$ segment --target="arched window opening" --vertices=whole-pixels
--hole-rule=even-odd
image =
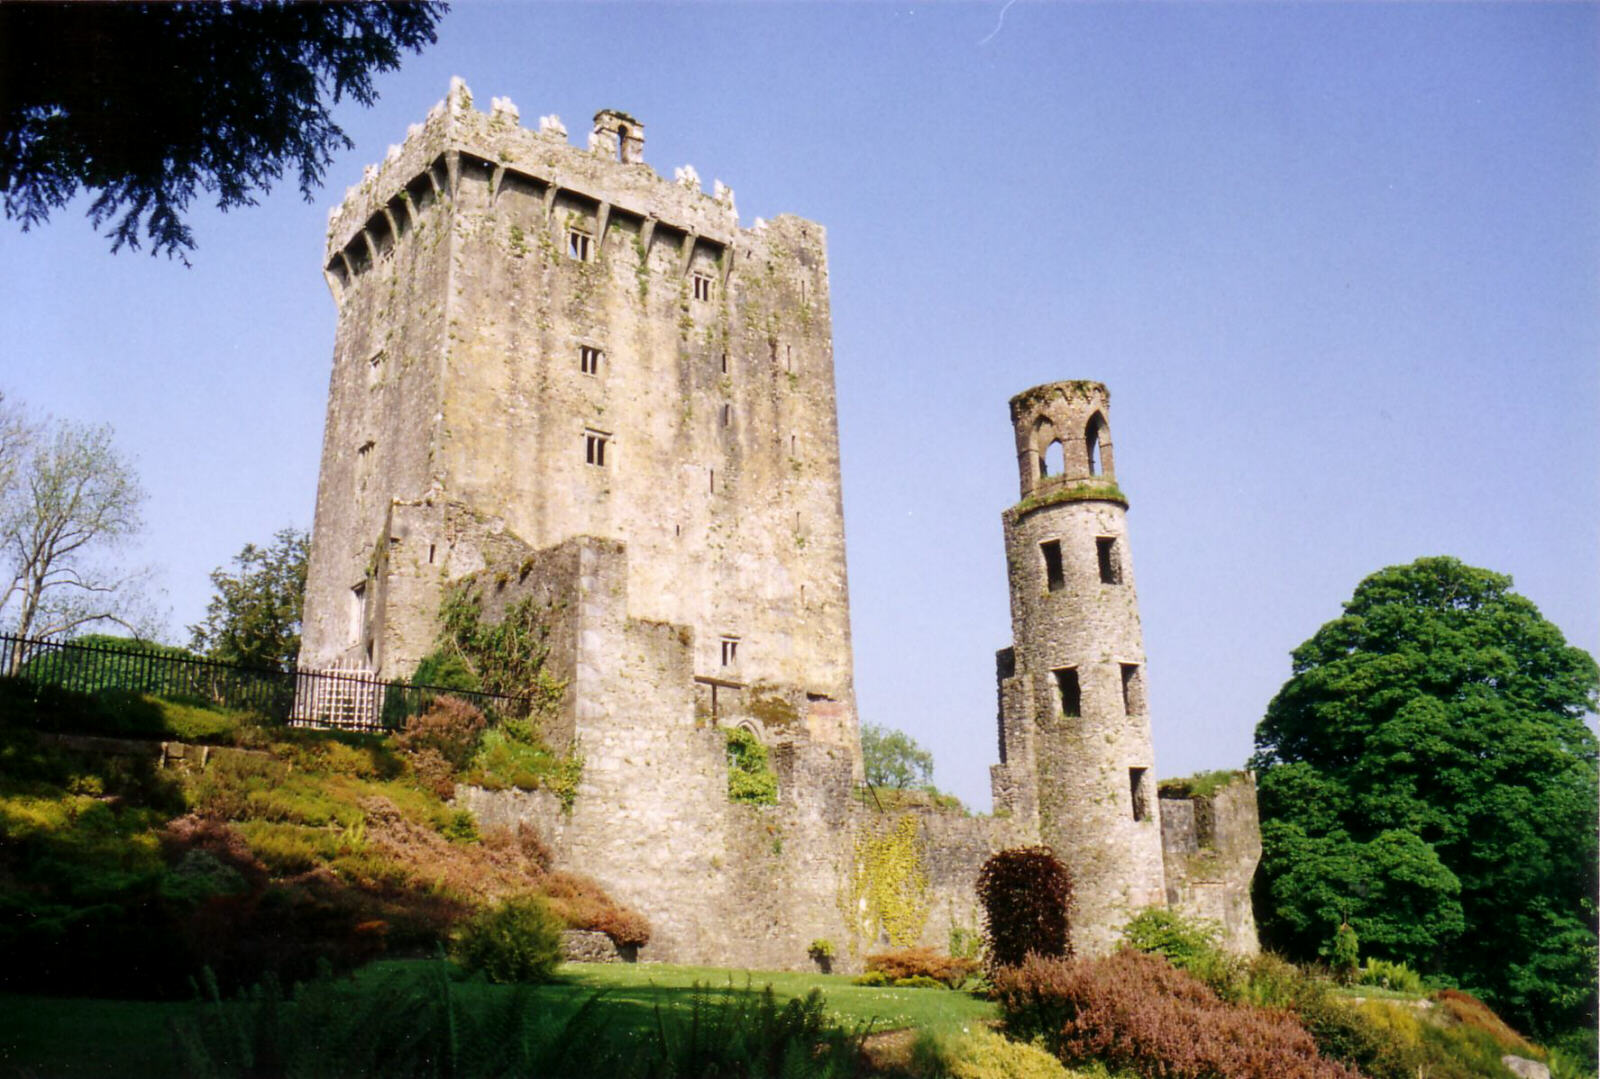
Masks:
[[[1049,445],[1040,459],[1040,471],[1041,477],[1061,474],[1064,466],[1064,452],[1060,440],[1054,440]]]
[[[1101,445],[1105,424],[1103,416],[1097,412],[1091,418],[1088,423],[1085,436],[1086,452],[1089,474],[1093,476],[1101,474],[1103,465]]]
[[[626,143],[629,136],[629,128],[625,125],[619,125],[617,133],[617,143],[618,161],[626,164]]]

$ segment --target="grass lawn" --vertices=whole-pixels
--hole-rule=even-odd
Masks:
[[[771,987],[780,1000],[804,995],[816,987],[824,993],[829,1011],[847,1031],[870,1027],[874,1032],[909,1027],[949,1033],[993,1019],[994,1005],[964,993],[930,989],[894,989],[851,985],[849,976],[650,964],[573,964],[562,965],[556,982],[533,989],[532,998],[558,1021],[575,1012],[598,991],[607,1035],[619,1039],[647,1038],[655,1026],[658,1007],[666,1017],[689,1013],[697,982],[715,998],[717,990]],[[175,1061],[167,1021],[189,1015],[195,1006],[185,1002],[152,1002],[0,995],[0,1077],[96,1077],[140,1079],[174,1075]],[[375,982],[394,972],[422,973],[438,961],[396,960],[373,964],[357,974],[356,983]],[[489,1000],[513,992],[512,988],[470,982],[457,984],[461,998]]]

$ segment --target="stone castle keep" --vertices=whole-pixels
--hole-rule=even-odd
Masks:
[[[476,573],[490,620],[530,599],[545,613],[546,669],[567,686],[543,733],[553,748],[582,755],[582,777],[569,806],[547,792],[460,791],[483,825],[533,825],[564,867],[590,874],[654,925],[644,958],[774,968],[805,966],[811,940],[835,941],[844,967],[890,943],[947,946],[952,932],[981,925],[973,887],[980,864],[997,849],[1040,841],[1054,847],[1076,879],[1074,934],[1080,950],[1106,950],[1132,912],[1166,904],[1221,921],[1233,948],[1255,949],[1248,885],[1259,852],[1253,785],[1242,780],[1205,799],[1158,798],[1144,691],[1144,660],[1122,495],[1115,483],[1106,388],[1095,382],[1048,383],[1011,400],[1022,500],[1003,514],[1014,644],[998,653],[1000,763],[993,770],[996,815],[976,818],[925,808],[888,813],[856,792],[862,774],[852,671],[825,230],[788,214],[741,229],[730,189],[705,194],[690,167],[666,181],[643,162],[644,126],[623,112],[601,111],[582,150],[553,116],[527,131],[509,101],[480,113],[461,82],[331,214],[324,272],[340,309],[305,607],[302,665],[407,677],[438,642],[440,608],[451,584]],[[777,806],[730,802],[725,729],[743,726],[768,746],[779,780]]]

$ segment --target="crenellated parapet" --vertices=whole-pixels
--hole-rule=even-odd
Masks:
[[[558,202],[586,204],[595,225],[595,249],[603,251],[606,229],[628,221],[640,237],[647,257],[652,244],[668,244],[681,253],[682,271],[702,257],[731,272],[735,247],[759,243],[766,224],[758,220],[752,229],[740,230],[733,191],[718,180],[708,195],[692,167],[680,167],[672,180],[662,176],[643,161],[644,127],[628,113],[609,109],[598,112],[585,149],[571,144],[566,127],[554,116],[542,116],[537,131],[521,127],[519,109],[507,98],[494,98],[488,113],[475,110],[472,93],[461,79],[453,79],[449,92],[378,165],[368,166],[360,183],[348,189],[343,203],[330,211],[324,267],[336,300],[414,228],[433,203],[455,199],[463,174],[475,173],[487,180],[490,202],[512,185],[542,199],[547,221],[552,221]]]

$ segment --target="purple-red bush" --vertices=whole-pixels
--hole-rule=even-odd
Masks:
[[[404,730],[395,740],[400,749],[412,755],[425,750],[434,750],[456,770],[464,769],[472,758],[486,724],[484,716],[478,709],[456,697],[440,696],[432,701],[426,711],[409,719]]]
[[[1290,1013],[1224,1002],[1208,986],[1159,957],[1124,949],[1101,959],[1074,961],[1031,956],[1019,967],[1002,969],[995,975],[995,989],[1009,1033],[1024,1040],[1041,1036],[1051,1052],[1068,1065],[1102,1061],[1109,1070],[1184,1079],[1359,1079],[1359,1073],[1321,1057],[1312,1038]]]
[[[880,972],[891,982],[919,976],[931,978],[954,989],[978,970],[979,963],[972,959],[942,955],[927,947],[917,947],[866,956],[866,970]]]
[[[986,912],[986,934],[990,968],[1020,965],[1030,953],[1048,957],[1068,957],[1072,954],[1068,928],[1073,885],[1067,870],[1048,847],[1038,846],[1000,850],[983,864],[977,883],[978,896]]]

